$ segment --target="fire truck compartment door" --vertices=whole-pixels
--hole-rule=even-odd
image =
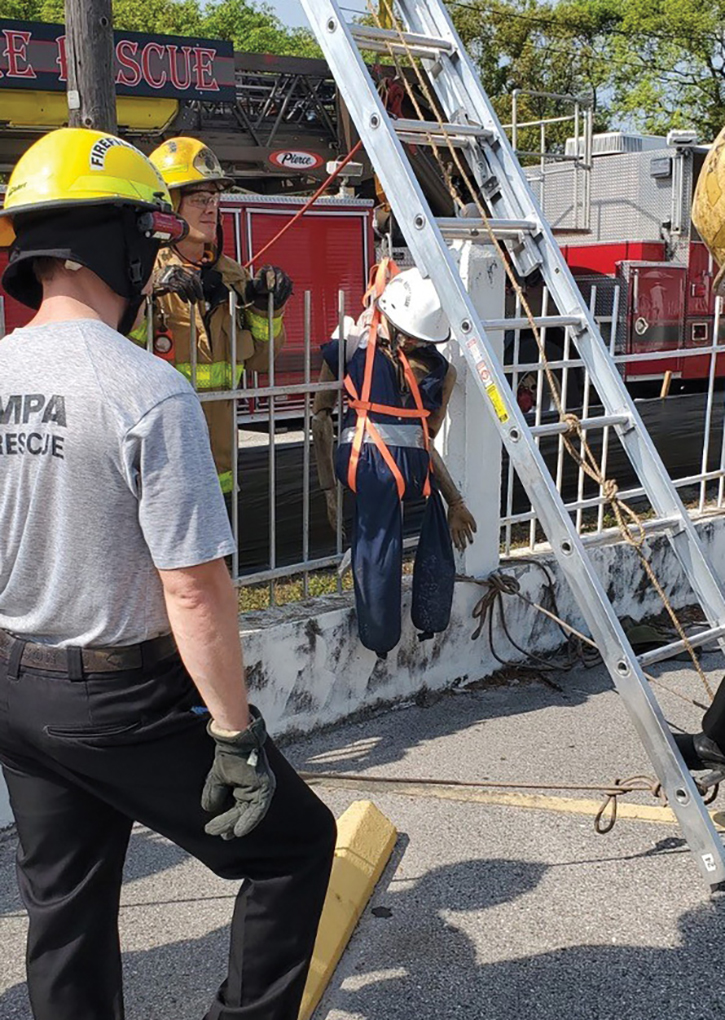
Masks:
[[[306,212],[296,225],[264,254],[262,262],[281,266],[294,281],[294,292],[289,301],[285,317],[288,344],[277,362],[281,373],[286,370],[299,371],[303,369],[304,293],[308,289],[315,294],[311,310],[311,332],[315,361],[322,361],[317,352],[319,345],[328,340],[339,318],[338,299],[341,290],[345,296],[345,311],[356,318],[362,308],[361,299],[365,289],[370,258],[368,241],[370,218],[368,210],[350,211],[323,208]],[[247,248],[253,252],[259,251],[276,236],[296,210],[255,208],[247,210],[246,236]],[[260,264],[255,262],[252,268],[255,272]],[[318,364],[313,364],[313,370],[317,372]]]
[[[714,298],[712,292],[712,282],[717,268],[713,269],[709,253],[705,245],[699,242],[690,244],[687,295],[687,317],[708,317],[714,314]]]
[[[665,352],[680,350],[683,339],[682,335],[686,298],[686,269],[677,265],[631,265],[628,324],[628,351],[632,353],[651,353],[658,350]],[[668,370],[679,372],[681,367],[679,358],[668,358],[628,364],[627,375],[653,376]]]

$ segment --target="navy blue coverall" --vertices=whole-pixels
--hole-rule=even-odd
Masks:
[[[361,447],[356,476],[355,511],[351,550],[359,635],[362,643],[382,657],[398,644],[401,636],[401,608],[403,540],[402,504],[394,476],[369,434]],[[451,537],[441,496],[432,477],[414,565],[411,619],[423,639],[448,628],[455,577],[455,568]],[[369,417],[379,431],[405,482],[405,501],[423,498],[430,469],[430,453],[425,448],[420,420],[370,410]],[[401,364],[376,345],[369,402],[395,408],[415,408],[414,398],[407,386]],[[425,361],[431,370],[417,383],[424,408],[431,412],[441,408],[443,385],[449,363],[431,344],[416,348],[415,361]],[[336,473],[343,485],[349,487],[349,467],[357,411],[349,407],[336,457]],[[358,395],[362,392],[367,348],[359,346],[345,365],[350,380]],[[333,340],[322,347],[323,358],[335,376],[338,370],[338,340]]]

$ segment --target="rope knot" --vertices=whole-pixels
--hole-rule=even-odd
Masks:
[[[617,500],[618,497],[619,487],[617,483],[614,479],[603,479],[602,485],[603,495],[608,502],[613,503]]]
[[[635,775],[623,780],[615,779],[610,788],[605,791],[605,798],[594,819],[594,828],[598,834],[606,834],[612,830],[617,820],[617,809],[619,798],[634,792],[648,792],[664,806],[667,806],[667,799],[661,784],[657,779],[643,775]]]
[[[565,425],[567,429],[567,435],[580,433],[580,419],[576,414],[569,412],[561,415],[561,423]]]

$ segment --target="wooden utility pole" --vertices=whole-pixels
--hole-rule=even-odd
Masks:
[[[69,113],[69,125],[117,133],[114,71],[115,67],[111,0],[65,0],[67,72],[67,90]]]

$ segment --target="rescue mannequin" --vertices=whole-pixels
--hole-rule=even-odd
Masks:
[[[326,496],[329,522],[334,529],[337,516],[335,471],[341,483],[355,492],[355,516],[351,552],[360,640],[383,658],[401,639],[402,550],[402,501],[427,498],[413,574],[412,619],[422,639],[447,629],[456,573],[451,539],[461,552],[472,541],[477,525],[437,451],[430,444],[444,419],[457,374],[436,347],[450,338],[450,328],[432,283],[413,268],[400,273],[391,263],[383,262],[367,295],[370,302],[356,324],[346,319],[344,362],[348,409],[334,463],[332,411],[339,396],[335,390],[316,393],[312,425],[320,485]],[[338,378],[339,336],[324,346],[320,383]],[[440,494],[449,506],[447,522]]]
[[[197,351],[196,386],[199,391],[237,388],[243,370],[266,373],[269,367],[269,294],[273,294],[274,312],[272,333],[275,359],[287,341],[283,321],[286,303],[292,292],[292,282],[281,268],[264,265],[253,278],[245,268],[223,253],[219,214],[220,194],[230,183],[214,153],[198,139],[181,137],[166,141],[149,156],[169,188],[176,210],[189,224],[189,235],[179,244],[160,251],[154,274],[154,353],[175,365],[187,378],[191,379],[191,309],[194,309]],[[233,484],[234,432],[234,400],[203,402],[222,492],[230,494]],[[236,375],[233,379],[231,340],[232,329],[229,296],[232,289],[238,298]]]

